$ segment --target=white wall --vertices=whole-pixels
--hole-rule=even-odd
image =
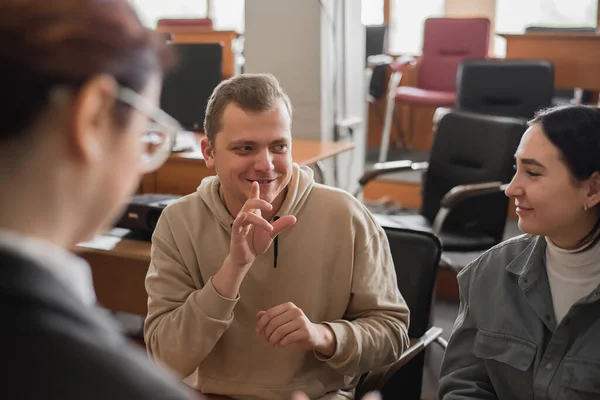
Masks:
[[[320,63],[320,7],[317,1],[297,0],[246,0],[244,52],[245,61],[244,72],[271,72],[277,77],[290,97],[294,108],[294,137],[317,140],[321,138]]]
[[[245,6],[245,42],[244,51],[246,72],[269,72],[277,76],[291,99],[294,109],[293,137],[314,140],[333,140],[334,110],[338,110],[337,120],[358,117],[364,121],[364,29],[361,23],[361,5],[359,1],[322,0],[320,5],[318,0],[247,0]],[[365,136],[364,125],[358,125],[352,138],[341,138],[341,140],[353,140],[356,146],[355,152],[337,156],[338,186],[351,191],[364,168]],[[333,160],[328,165],[327,183],[333,184]],[[345,39],[345,68],[341,67],[340,57],[344,35]],[[337,77],[337,102],[334,101],[334,81]],[[335,44],[332,32],[332,21],[336,27]]]

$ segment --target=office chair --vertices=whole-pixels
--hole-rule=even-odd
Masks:
[[[437,267],[441,256],[441,244],[438,238],[432,233],[407,229],[385,228],[389,243],[397,277],[398,287],[411,311],[409,333],[411,340],[411,345],[395,363],[367,373],[362,376],[356,389],[355,398],[359,399],[369,391],[379,390],[384,399],[397,399],[420,400],[425,360],[425,350],[429,344],[435,342],[439,344],[445,349],[447,343],[440,336],[443,329],[436,327],[431,327],[431,315]]]
[[[459,64],[457,72],[457,97],[454,109],[492,115],[531,119],[537,110],[553,105],[554,83],[554,68],[550,62],[543,60],[510,60],[488,59],[486,60],[465,60]],[[441,107],[436,110],[433,119],[434,133],[437,128],[438,120],[451,108]]]
[[[368,88],[368,101],[372,102],[385,94],[386,66],[392,61],[390,56],[387,55],[388,24],[382,24],[380,25],[365,25],[366,38],[365,42],[366,66],[366,76]]]
[[[513,157],[521,137],[528,126],[524,118],[500,117],[456,110],[451,110],[440,119],[428,162],[419,163],[407,160],[375,164],[374,168],[365,172],[359,181],[361,188],[377,177],[397,171],[423,171],[422,206],[418,213],[403,210],[396,215],[373,212],[375,219],[384,227],[398,227],[433,232],[440,238],[444,252],[465,252],[486,250],[502,240],[507,219],[508,199],[503,192],[513,173]]]
[[[388,24],[375,24],[373,25],[365,25],[366,40],[365,43],[365,54],[367,59],[372,56],[386,54],[387,52]]]
[[[543,60],[466,60],[460,63],[457,73],[457,93],[456,108],[460,110],[493,115],[531,119],[537,110],[551,106],[554,92],[554,68],[550,62]]]
[[[422,54],[418,61],[412,57],[399,57],[392,65],[392,74],[389,81],[385,117],[379,156],[379,162],[386,162],[389,145],[394,110],[396,103],[412,105],[424,105],[436,107],[446,107],[453,106],[455,102],[456,71],[460,61],[471,58],[486,58],[488,54],[490,27],[489,19],[482,18],[430,18],[425,21]],[[417,87],[399,86],[403,70],[409,65],[415,65],[418,69],[418,80]],[[408,133],[400,134],[404,147],[410,148],[411,144]]]

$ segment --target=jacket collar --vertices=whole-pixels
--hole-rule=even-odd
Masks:
[[[537,281],[541,273],[545,271],[545,258],[546,242],[544,236],[534,236],[529,240],[529,244],[506,266],[506,271],[515,275],[518,276],[518,283],[522,290],[526,290]]]

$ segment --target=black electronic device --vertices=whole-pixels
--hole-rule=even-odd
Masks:
[[[168,70],[164,77],[160,101],[161,108],[177,120],[185,130],[196,131],[202,131],[207,103],[214,89],[222,80],[222,58],[223,49],[221,44],[170,44],[176,56],[176,63],[174,67]]]
[[[145,238],[149,238],[153,233],[163,209],[168,205],[181,197],[177,195],[157,194],[142,194],[133,196],[122,215],[117,222],[116,227],[123,228],[131,230],[133,234]]]
[[[387,46],[388,24],[383,24],[381,25],[368,25],[365,27],[366,35],[365,48],[366,54],[366,58],[376,55],[387,54]]]

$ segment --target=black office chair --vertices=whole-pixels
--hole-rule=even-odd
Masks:
[[[505,60],[474,59],[463,61],[459,66],[457,72],[457,97],[454,109],[484,114],[530,119],[534,116],[535,112],[552,105],[555,92],[554,85],[554,68],[550,62],[543,60]],[[441,117],[453,108],[438,108],[433,117],[434,133]]]
[[[379,390],[384,399],[397,399],[420,400],[425,360],[425,350],[429,344],[435,342],[439,344],[445,349],[447,343],[440,336],[442,332],[441,328],[431,327],[431,315],[437,267],[441,256],[441,244],[438,238],[431,233],[407,229],[385,228],[395,266],[398,287],[411,311],[409,334],[412,344],[401,356],[399,360],[395,363],[363,375],[356,390],[355,398],[359,399],[368,391]]]
[[[393,210],[389,213],[381,213],[372,207],[376,220],[384,227],[408,228],[433,232],[440,237],[444,251],[460,252],[483,251],[502,241],[507,218],[508,200],[503,191],[513,174],[513,157],[521,137],[527,127],[526,120],[522,118],[500,117],[455,110],[451,110],[441,117],[428,162],[419,163],[408,160],[379,163],[364,173],[359,182],[361,188],[373,179],[389,173],[408,170],[423,171],[422,196],[422,206],[419,213],[411,213],[406,210]]]
[[[387,50],[388,24],[382,24],[380,25],[365,25],[365,32],[366,36],[365,41],[365,47],[369,101],[372,102],[385,94],[386,83],[386,66],[391,62],[392,58],[386,54]]]
[[[460,64],[457,73],[457,91],[456,108],[461,110],[494,115],[525,118],[530,120],[539,109],[551,106],[554,93],[554,68],[550,62],[543,60],[466,60]]]
[[[371,25],[365,25],[365,32],[366,36],[365,45],[365,55],[367,59],[372,56],[386,54],[387,50],[388,28],[388,24],[375,24]]]

